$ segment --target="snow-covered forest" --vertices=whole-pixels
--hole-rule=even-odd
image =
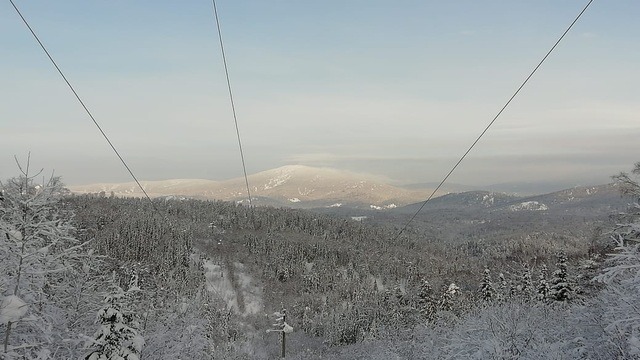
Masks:
[[[280,357],[280,332],[274,330],[274,313],[278,313],[277,330],[286,329],[287,359],[583,359],[640,358],[640,254],[637,242],[640,234],[640,162],[631,173],[614,176],[615,183],[631,206],[623,213],[612,213],[607,227],[594,228],[591,235],[575,242],[561,236],[515,236],[512,242],[479,244],[443,242],[418,229],[410,229],[394,242],[398,227],[369,224],[308,211],[262,207],[251,208],[233,203],[194,200],[122,198],[101,194],[76,196],[69,193],[57,176],[45,181],[25,165],[15,177],[1,182],[0,213],[0,359],[264,359]]]

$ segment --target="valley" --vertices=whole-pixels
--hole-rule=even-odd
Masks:
[[[74,236],[88,246],[86,255],[92,265],[95,288],[75,290],[88,306],[78,316],[82,321],[67,325],[83,333],[91,333],[95,312],[101,307],[100,297],[109,292],[99,286],[105,282],[125,293],[121,307],[141,322],[131,323],[146,342],[139,353],[150,358],[177,357],[239,359],[271,359],[279,352],[278,336],[265,331],[273,326],[269,314],[287,309],[287,325],[294,329],[287,339],[288,358],[299,359],[403,358],[438,359],[468,348],[455,342],[489,321],[515,322],[526,331],[544,328],[536,343],[562,347],[556,351],[571,352],[574,347],[559,334],[574,325],[545,323],[545,319],[567,313],[586,324],[576,325],[587,336],[604,336],[587,330],[590,315],[578,305],[598,301],[609,294],[593,279],[608,263],[604,260],[613,248],[606,232],[615,227],[617,215],[628,208],[630,200],[621,196],[619,183],[570,189],[539,195],[525,196],[477,190],[436,196],[407,224],[422,204],[410,196],[424,195],[329,172],[299,167],[288,167],[254,177],[259,194],[286,199],[296,190],[300,201],[281,201],[282,206],[249,206],[241,201],[203,200],[211,182],[178,180],[143,183],[155,197],[151,202],[137,195],[127,184],[74,188],[73,193],[57,198],[63,191],[51,193],[57,205],[47,208],[60,214],[73,214]],[[28,342],[30,329],[20,326],[16,335]],[[68,342],[63,347],[70,355],[84,351]],[[611,348],[593,340],[591,353]],[[33,186],[34,195],[45,196],[47,187]],[[508,331],[497,338],[504,339],[521,336]],[[558,286],[566,286],[569,295],[558,295]],[[41,294],[58,300],[58,290]],[[519,351],[536,351],[519,343]],[[4,192],[17,198],[26,194]],[[32,314],[48,314],[43,308]],[[20,251],[13,244],[8,251]],[[346,185],[345,192],[335,190]]]

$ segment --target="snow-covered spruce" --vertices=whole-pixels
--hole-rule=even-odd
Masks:
[[[125,307],[126,293],[113,281],[111,285],[111,291],[105,298],[103,308],[99,310],[97,317],[97,322],[100,326],[94,337],[92,344],[93,350],[84,358],[87,360],[138,360],[140,352],[144,343],[143,337],[139,334],[137,329],[138,325],[133,314],[126,312]]]
[[[552,275],[551,285],[549,291],[549,297],[554,300],[559,301],[567,301],[571,299],[573,291],[567,272],[567,256],[563,253],[559,253],[558,258],[557,269]]]
[[[483,277],[480,289],[482,299],[487,302],[494,300],[495,296],[495,289],[494,289],[490,274],[490,270],[486,267],[483,273]]]
[[[538,278],[537,289],[537,296],[538,300],[543,301],[548,298],[549,289],[549,285],[547,281],[548,271],[546,264],[542,264]]]

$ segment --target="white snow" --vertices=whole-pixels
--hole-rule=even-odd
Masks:
[[[243,316],[258,314],[262,309],[264,307],[262,298],[263,290],[258,280],[254,279],[241,263],[236,262],[234,265],[239,287],[238,291],[242,292],[244,301],[244,306],[245,310]]]
[[[274,178],[270,179],[269,179],[267,183],[263,185],[263,190],[268,190],[277,187],[286,183],[291,177],[291,173],[283,171],[280,175]]]
[[[229,277],[229,273],[223,269],[220,265],[214,263],[210,260],[206,260],[203,265],[205,272],[207,290],[215,294],[228,304],[226,305],[238,312],[238,307],[237,298]]]
[[[451,283],[446,291],[449,294],[453,295],[457,293],[460,289],[455,283]]]
[[[10,236],[16,240],[21,241],[23,238],[22,233],[19,231],[15,230],[11,230],[8,232]]]
[[[537,201],[527,201],[516,205],[512,205],[508,208],[512,211],[543,211],[548,210],[548,206],[544,204]]]
[[[28,307],[26,303],[21,299],[17,296],[13,295],[9,295],[4,297],[0,303],[0,324],[6,324],[9,322],[15,322],[19,320],[27,313]]]
[[[482,200],[482,204],[486,206],[490,206],[494,204],[495,200],[494,196],[486,194],[486,195],[483,196]]]
[[[376,210],[383,210],[392,209],[397,207],[397,205],[392,203],[392,204],[385,205],[381,206],[375,205],[370,205],[370,208]]]
[[[351,219],[357,221],[361,221],[368,218],[367,216],[352,216]]]
[[[293,203],[297,203],[301,201],[300,199],[296,197],[297,198],[291,198],[287,200],[291,202]]]
[[[289,324],[285,322],[283,328],[283,332],[286,333],[292,333],[293,331],[293,327],[289,325]]]
[[[205,260],[204,265],[207,290],[215,294],[228,304],[226,305],[238,314],[244,316],[253,315],[259,313],[263,307],[262,294],[262,288],[258,285],[257,281],[252,278],[245,269],[243,264],[236,262],[232,264],[237,281],[238,289],[235,289],[230,280],[230,274],[228,270],[210,260]],[[242,292],[242,296],[244,312],[240,312],[240,307],[238,303],[238,292]]]
[[[334,203],[334,204],[327,206],[331,208],[337,207],[340,207],[344,204],[340,203]]]
[[[302,189],[298,188],[298,194],[302,196],[306,196],[311,195],[314,191],[315,193],[315,189],[309,189],[305,187],[304,190],[300,190]]]

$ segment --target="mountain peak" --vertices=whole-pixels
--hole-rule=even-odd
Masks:
[[[329,168],[320,168],[302,165],[288,165],[277,168],[263,171],[248,176],[248,181],[252,196],[258,204],[264,204],[299,207],[322,207],[337,203],[359,207],[384,209],[408,204],[423,199],[428,193],[424,190],[408,190],[389,185],[374,176]],[[149,182],[141,182],[149,196],[186,196],[200,198],[233,201],[245,201],[247,196],[244,176],[219,182],[205,180],[192,180],[186,179]],[[97,184],[71,187],[72,192],[81,193],[113,192],[118,196],[142,196],[135,183],[130,182],[123,184]]]

